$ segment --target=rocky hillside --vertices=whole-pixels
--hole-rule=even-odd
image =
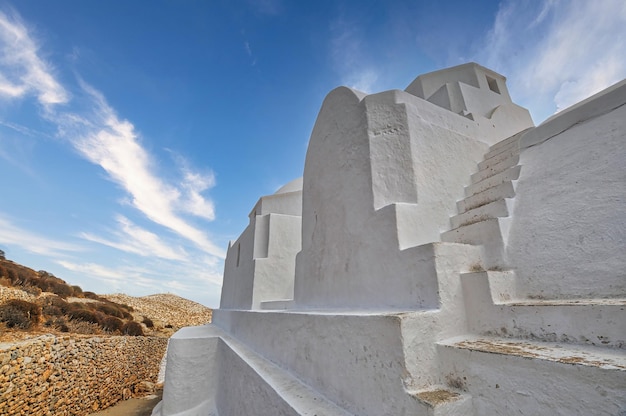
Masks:
[[[205,306],[200,304],[173,294],[157,294],[141,297],[134,297],[123,294],[113,294],[109,295],[99,295],[113,302],[131,306],[134,310],[133,315],[137,314],[148,317],[154,321],[155,326],[170,327],[177,329],[186,326],[192,326],[201,325],[211,322],[212,310]]]
[[[211,309],[197,303],[172,294],[159,294],[141,297],[134,297],[123,294],[101,295],[85,291],[77,286],[72,286],[61,279],[45,271],[37,272],[27,267],[5,259],[0,259],[0,342],[10,342],[46,334],[115,335],[141,335],[163,337],[168,337],[181,327],[206,324],[211,321]]]

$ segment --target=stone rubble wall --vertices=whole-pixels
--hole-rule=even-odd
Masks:
[[[101,337],[85,337],[44,335],[37,338],[15,343],[0,343],[0,415],[87,415],[95,411],[111,406],[119,401],[144,392],[157,382],[159,367],[167,345],[168,338],[119,336]]]

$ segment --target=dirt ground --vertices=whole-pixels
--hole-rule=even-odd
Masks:
[[[144,398],[135,398],[124,401],[122,401],[116,405],[90,415],[91,416],[150,416],[154,407],[158,404],[162,397],[162,390],[158,390],[157,394]]]

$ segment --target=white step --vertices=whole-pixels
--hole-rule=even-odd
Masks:
[[[503,232],[506,236],[506,225],[503,218],[493,218],[471,224],[465,225],[441,234],[441,238],[442,242],[448,242],[468,244],[483,246],[483,259],[484,265],[487,269],[502,268],[506,267],[505,262]]]
[[[515,141],[501,147],[494,150],[490,150],[484,155],[484,159],[488,159],[493,157],[504,152],[515,150],[519,152],[519,142]]]
[[[507,199],[499,199],[492,202],[466,211],[450,218],[451,228],[454,229],[464,225],[467,225],[492,218],[503,217],[509,216],[509,209]]]
[[[508,198],[513,198],[515,195],[515,187],[511,181],[507,181],[473,195],[457,202],[457,207],[459,214],[461,214],[467,211],[498,200]]]
[[[470,185],[465,188],[465,196],[468,197],[485,190],[507,181],[512,181],[518,179],[521,171],[521,165],[517,165],[507,169],[502,172]]]
[[[427,406],[429,416],[467,416],[474,415],[471,398],[471,396],[465,393],[452,390],[446,386],[432,386],[428,389],[419,390],[408,392],[415,398]]]
[[[623,350],[552,343],[476,336],[461,336],[438,342],[438,349],[442,372],[451,379],[459,381],[463,390],[471,395],[475,414],[495,416],[524,415],[550,416],[557,415],[587,416],[592,415],[618,415],[626,409],[626,356]]]
[[[340,408],[313,389],[286,371],[255,353],[243,344],[228,336],[223,333],[221,337],[226,346],[220,359],[229,361],[229,372],[222,374],[221,382],[219,387],[218,410],[220,416],[233,416],[259,414],[280,414],[304,416],[323,415],[349,416],[348,412]],[[238,397],[228,397],[230,390],[237,393]],[[260,407],[261,403],[265,405],[265,410]]]
[[[492,239],[500,234],[499,224],[498,224],[497,219],[490,219],[476,223],[465,225],[443,233],[441,235],[442,242],[460,243],[467,244],[480,245],[484,243],[484,241]]]
[[[351,416],[350,414],[333,403],[317,391],[301,381],[291,373],[283,369],[260,355],[215,325],[211,324],[202,326],[182,328],[172,337],[168,348],[167,365],[163,400],[153,411],[152,416],[217,416],[268,415],[302,416],[307,415]]]
[[[479,170],[482,170],[505,160],[509,158],[519,154],[519,149],[513,148],[500,153],[490,157],[485,156],[485,159],[478,164]]]
[[[503,140],[495,144],[490,147],[490,150],[497,150],[507,146],[513,143],[517,143],[519,139],[524,132],[525,131],[522,131]]]
[[[498,163],[491,165],[487,168],[481,170],[471,175],[471,182],[476,183],[481,181],[491,176],[493,176],[504,171],[509,168],[514,166],[518,164],[519,160],[519,155],[514,155]]]
[[[626,349],[626,299],[569,299],[547,300],[529,299],[519,300],[515,290],[515,273],[511,271],[496,272],[492,271],[468,273],[460,275],[468,322],[468,330],[473,333],[497,335],[505,338],[510,337],[529,339],[550,342],[564,342],[583,345]]]

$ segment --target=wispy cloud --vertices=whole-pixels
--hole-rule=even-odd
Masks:
[[[95,279],[105,284],[108,292],[123,292],[128,293],[130,288],[136,289],[131,292],[158,293],[174,291],[182,296],[193,297],[206,289],[207,285],[221,285],[221,274],[211,270],[215,268],[214,260],[204,261],[200,256],[195,262],[189,263],[153,260],[140,265],[122,265],[113,267],[91,262],[82,262],[63,260],[57,260],[56,263],[68,270],[90,279]]]
[[[67,103],[71,97],[55,78],[52,69],[39,55],[39,50],[28,29],[16,13],[7,14],[0,11],[0,95],[8,99],[15,99],[31,93],[36,95],[38,102],[44,106],[47,120],[57,125],[60,136],[68,140],[83,157],[104,169],[110,180],[117,184],[129,195],[131,205],[152,221],[195,243],[200,249],[212,255],[223,258],[224,250],[215,245],[206,234],[179,214],[188,214],[208,220],[215,219],[213,203],[201,194],[215,184],[212,174],[199,174],[186,165],[181,173],[183,180],[179,184],[160,176],[151,156],[144,147],[132,123],[119,117],[100,92],[80,79],[79,84],[86,99],[86,108],[74,113],[65,108],[55,108],[52,104]],[[152,249],[164,255],[163,247],[159,247],[154,239],[150,242],[147,234],[142,234],[143,243],[152,244]],[[182,255],[172,250],[169,255]]]
[[[33,253],[49,256],[65,256],[72,252],[78,252],[84,250],[79,246],[65,242],[53,240],[18,226],[10,219],[0,212],[0,243],[6,245],[18,246],[24,250]]]
[[[613,84],[626,77],[626,4],[621,0],[606,0],[590,2],[584,0],[532,2],[523,2],[508,0],[502,3],[491,30],[479,47],[480,52],[476,54],[476,60],[508,76],[512,97],[530,109],[541,121],[555,111],[559,111]]]
[[[13,12],[7,13],[0,11],[0,97],[9,98],[18,98],[30,93],[36,95],[39,102],[45,106],[67,102],[70,96],[63,87],[57,82],[52,74],[53,70],[51,65],[40,58],[37,45],[31,36],[28,30],[17,14]]]
[[[214,219],[213,203],[202,196],[201,192],[209,188],[214,183],[209,177],[196,174],[187,169],[184,173],[183,185],[178,187],[170,184],[156,173],[155,163],[142,145],[139,136],[131,122],[119,118],[114,109],[110,107],[101,93],[82,81],[80,86],[89,98],[92,105],[91,111],[85,115],[65,114],[53,116],[54,121],[58,123],[60,135],[70,141],[83,157],[104,169],[109,178],[129,194],[131,204],[154,222],[175,232],[198,245],[202,250],[219,257],[224,257],[224,250],[216,246],[205,233],[191,225],[176,212],[178,210],[208,219]]]
[[[96,279],[104,283],[109,290],[115,292],[128,292],[129,286],[133,286],[159,292],[164,284],[157,279],[146,277],[151,271],[136,267],[131,267],[123,266],[114,268],[95,263],[81,263],[63,260],[57,260],[56,263],[68,270],[85,276],[89,276],[90,279]]]
[[[146,257],[158,257],[166,259],[184,261],[188,260],[188,255],[183,248],[168,244],[161,240],[159,236],[138,226],[122,215],[115,217],[118,224],[118,230],[114,231],[115,241],[88,233],[81,233],[80,236],[86,240],[109,246],[125,252],[131,253]]]
[[[246,52],[246,53],[251,60],[251,66],[255,66],[257,62],[257,60],[253,53],[252,49],[248,40],[245,40],[244,43],[244,48]],[[245,37],[245,32],[244,35]]]
[[[355,22],[350,21],[344,18],[339,18],[332,22],[330,28],[331,32],[330,49],[331,60],[335,69],[340,75],[342,84],[347,86],[367,93],[371,93],[375,90],[379,75],[375,67],[370,63],[363,46],[363,35],[360,31],[360,26]]]
[[[11,122],[10,121],[0,120],[0,125],[6,127],[15,131],[19,133],[24,136],[35,137],[49,137],[48,134],[43,132],[32,129],[26,126]]]
[[[181,190],[181,195],[177,202],[177,208],[182,211],[208,220],[215,220],[215,209],[212,201],[203,197],[202,193],[214,187],[216,182],[214,173],[211,171],[201,172],[196,169],[192,169],[188,161],[182,156],[176,152],[170,151],[181,173],[182,177],[178,188]]]

